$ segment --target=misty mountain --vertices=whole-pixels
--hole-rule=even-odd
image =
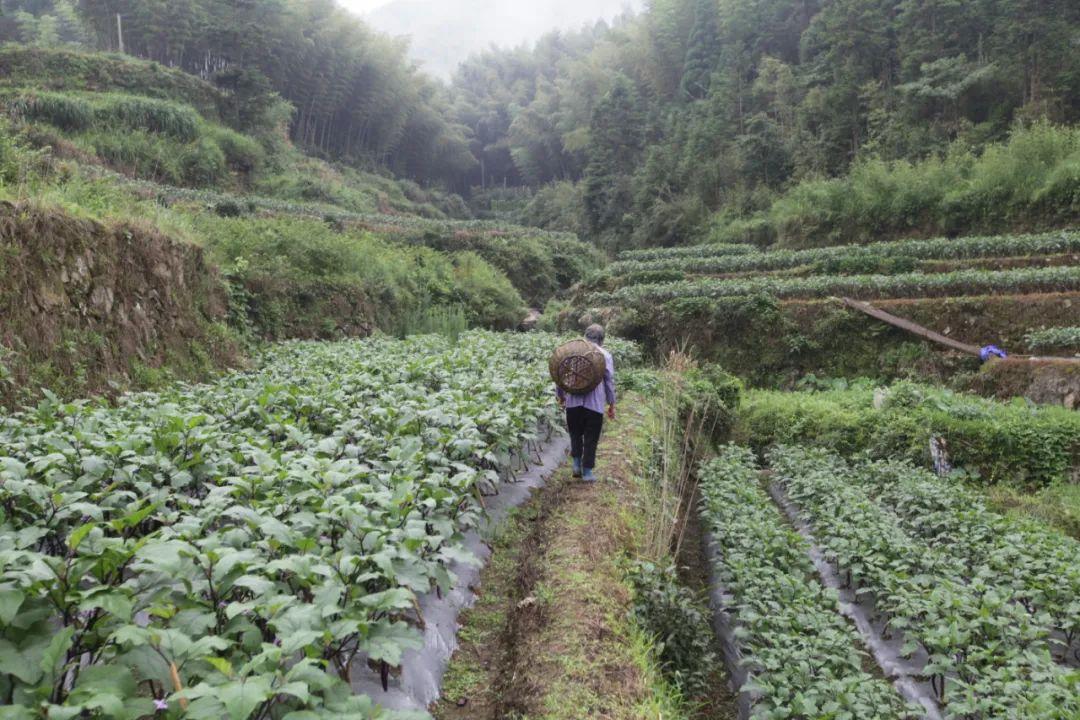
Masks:
[[[645,0],[395,0],[363,17],[374,27],[395,36],[405,35],[411,38],[410,53],[429,72],[445,79],[450,77],[460,62],[469,56],[493,46],[510,47],[533,42],[546,32],[555,29],[577,29],[583,25],[601,20],[610,20],[626,11],[640,11]]]

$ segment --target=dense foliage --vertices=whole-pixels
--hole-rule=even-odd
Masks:
[[[1080,415],[1064,408],[1032,406],[1021,400],[1005,403],[899,382],[883,393],[867,383],[845,390],[790,393],[756,390],[745,394],[735,436],[758,450],[775,443],[817,445],[849,456],[866,452],[877,458],[904,458],[925,466],[931,466],[931,439],[935,439],[953,465],[985,483],[1002,483],[1018,487],[1041,488],[1056,482],[1074,482],[1080,472]]]
[[[115,408],[91,401],[67,405],[51,401],[0,422],[0,683],[8,717],[142,716],[264,718],[306,708],[316,717],[383,717],[365,697],[352,697],[346,682],[352,665],[397,666],[403,649],[420,643],[415,595],[454,586],[446,564],[470,558],[458,542],[482,511],[478,496],[509,476],[515,454],[538,439],[553,407],[540,361],[555,340],[550,336],[503,337],[479,333],[456,345],[434,337],[320,345],[300,343],[275,347],[256,371],[227,377],[215,384],[126,397]]]
[[[1080,351],[1080,327],[1058,327],[1056,328],[1048,328],[1031,332],[1025,338],[1026,343],[1034,350],[1071,350]]]
[[[902,654],[922,665],[920,674],[928,676],[947,719],[980,720],[1011,716],[1066,720],[1080,712],[1080,676],[1066,664],[1078,631],[1075,599],[1079,546],[1075,540],[993,516],[973,496],[942,500],[956,489],[922,471],[901,465],[862,467],[862,483],[851,483],[852,470],[847,463],[822,451],[780,447],[768,455],[777,483],[785,489],[803,518],[809,521],[826,557],[842,573],[849,587],[872,600],[875,616],[891,634],[903,637]]]
[[[595,235],[616,246],[685,240],[700,227],[709,211],[720,210],[719,226],[768,208],[778,192],[807,180],[764,230],[772,239],[789,231],[824,238],[845,228],[863,238],[883,229],[901,233],[947,222],[926,204],[948,200],[954,217],[1000,224],[1039,221],[1021,207],[1034,201],[1005,166],[1043,174],[1046,190],[1073,200],[1052,210],[1075,218],[1075,140],[1047,129],[1017,147],[982,160],[969,149],[1004,140],[1015,123],[1041,118],[1064,123],[1077,121],[1080,96],[1072,46],[1080,21],[1078,6],[1063,0],[1035,3],[989,0],[959,4],[926,0],[884,0],[879,2],[764,0],[654,0],[640,17],[543,39],[533,52],[492,52],[466,63],[455,78],[458,115],[477,137],[474,149],[485,170],[474,175],[475,184],[526,183],[534,187],[560,180],[579,181],[583,218]],[[821,207],[815,222],[799,230],[797,208],[827,196],[836,202]],[[863,179],[833,188],[813,178],[842,175],[855,165]],[[1016,208],[994,202],[992,196],[1016,192]],[[949,154],[916,171],[904,163]],[[1057,155],[1032,155],[1026,150],[1057,145]],[[604,202],[591,201],[603,187]]]
[[[449,120],[448,103],[440,86],[417,70],[406,57],[404,43],[374,32],[331,0],[262,0],[240,4],[216,0],[158,3],[124,0],[89,2],[5,0],[5,16],[16,20],[0,23],[0,40],[15,40],[48,47],[62,45],[127,52],[211,80],[233,96],[236,119],[244,129],[269,128],[290,117],[289,134],[296,144],[306,150],[352,163],[383,164],[404,175],[428,182],[450,182],[476,163],[468,149],[464,128]],[[280,97],[293,106],[282,115]],[[116,17],[122,16],[122,47]]]
[[[910,272],[891,275],[817,275],[805,277],[764,276],[741,279],[704,279],[649,282],[649,278],[641,285],[629,285],[607,294],[598,293],[590,297],[592,304],[601,305],[614,302],[627,304],[660,302],[673,299],[738,297],[763,294],[779,298],[819,298],[844,295],[860,299],[899,297],[941,297],[995,293],[1050,292],[1080,289],[1080,267],[1068,266],[993,271],[985,270],[961,270],[939,273]]]
[[[661,671],[688,697],[705,696],[710,692],[709,684],[715,680],[718,661],[715,651],[715,642],[702,600],[691,590],[680,583],[676,568],[672,564],[660,565],[645,561],[638,561],[629,568],[628,577],[634,592],[632,611],[637,623],[654,637]]]
[[[249,291],[244,306],[255,326],[263,336],[278,338],[355,334],[346,327],[324,326],[335,322],[369,323],[369,328],[398,331],[404,318],[424,309],[460,308],[470,326],[504,329],[515,327],[524,315],[524,302],[507,277],[472,251],[442,253],[425,248],[402,247],[361,230],[339,232],[323,221],[285,217],[276,219],[224,218],[204,213],[194,217],[195,230],[204,238],[213,258]],[[352,305],[347,312],[329,310],[335,305]],[[307,331],[298,324],[311,324]]]

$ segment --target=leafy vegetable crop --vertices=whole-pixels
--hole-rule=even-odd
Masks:
[[[1069,588],[1076,571],[1057,579],[1062,593],[1043,593],[1047,578],[1039,568],[1052,573],[1071,557],[1074,568],[1080,553],[1065,541],[1047,557],[1040,554],[1051,540],[1030,548],[1030,577],[1008,572],[1005,566],[1019,558],[1006,558],[1000,545],[946,510],[941,526],[967,538],[936,537],[933,519],[917,519],[915,507],[910,514],[890,512],[886,503],[873,500],[867,490],[868,481],[852,484],[852,469],[841,459],[819,451],[779,447],[768,457],[778,479],[810,523],[829,560],[844,573],[850,586],[871,599],[888,632],[903,633],[906,654],[925,653],[927,661],[922,671],[931,681],[947,717],[968,720],[1014,717],[1066,720],[1080,714],[1080,673],[1055,660],[1051,628],[1061,622],[1072,625]],[[917,491],[903,470],[898,486]],[[866,470],[875,478],[881,473],[872,466]],[[1009,530],[1003,519],[995,529]],[[1020,532],[1016,540],[1035,539]],[[970,549],[958,549],[964,542],[974,543]],[[953,514],[964,511],[953,505]]]
[[[832,261],[877,260],[904,258],[919,260],[949,260],[1071,253],[1080,251],[1080,231],[1061,231],[1041,234],[911,240],[827,247],[795,251],[787,250],[753,252],[751,246],[735,246],[749,248],[743,253],[732,253],[728,246],[703,245],[656,250],[646,253],[625,253],[607,269],[611,275],[620,275],[634,272],[676,270],[699,274],[712,273],[762,272],[789,269]]]
[[[753,718],[781,719],[855,718],[914,718],[920,715],[916,708],[909,708],[887,682],[870,675],[863,669],[867,654],[860,649],[858,636],[839,613],[836,596],[817,581],[806,541],[788,526],[761,486],[753,454],[731,445],[719,457],[702,468],[702,514],[718,548],[713,568],[722,586],[731,594],[738,648],[750,677],[747,691],[753,694]]]
[[[1041,350],[1080,349],[1080,327],[1057,327],[1034,331],[1025,335],[1025,343],[1034,350]]]
[[[711,279],[686,280],[626,286],[614,292],[593,294],[590,299],[593,304],[662,302],[667,300],[697,297],[725,297],[767,294],[780,298],[818,298],[833,295],[848,295],[862,299],[901,297],[933,297],[1001,293],[1069,291],[1080,289],[1080,267],[1053,267],[1049,268],[1026,268],[1000,271],[964,270],[942,273],[907,273],[892,275],[855,275],[845,276],[827,275],[804,277],[759,277],[735,280]]]
[[[672,258],[695,257],[715,257],[759,254],[759,250],[755,246],[748,244],[736,243],[720,244],[712,244],[640,249],[621,252],[618,256],[619,261],[641,261],[662,260]]]
[[[997,585],[1007,588],[1012,600],[1049,623],[1054,635],[1050,644],[1055,657],[1080,664],[1080,542],[1033,524],[1009,520],[989,510],[978,495],[950,481],[904,462],[889,462],[863,462],[854,466],[852,476],[878,505],[895,514],[905,531],[937,548],[945,549],[964,564],[968,575],[983,574],[994,578]]]
[[[436,337],[326,344],[294,343],[271,349],[260,369],[206,385],[124,397],[115,408],[92,402],[61,404],[54,400],[0,421],[0,693],[0,717],[215,718],[378,718],[390,716],[349,690],[352,664],[363,661],[386,674],[401,662],[403,649],[419,645],[416,594],[451,588],[450,560],[471,560],[458,541],[482,514],[480,495],[508,477],[551,418],[552,406],[542,362],[554,337],[470,333],[458,344]]]

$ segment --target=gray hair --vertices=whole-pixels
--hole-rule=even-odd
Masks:
[[[594,344],[601,345],[605,338],[605,331],[604,327],[598,324],[592,324],[585,331],[585,338]]]

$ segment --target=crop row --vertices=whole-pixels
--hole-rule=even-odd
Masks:
[[[128,396],[116,408],[89,402],[62,405],[53,401],[0,422],[0,689],[14,717],[139,716],[265,718],[305,709],[314,717],[386,717],[364,697],[353,697],[345,680],[358,657],[386,671],[400,663],[402,650],[419,645],[415,595],[452,586],[448,562],[470,559],[460,545],[461,532],[478,522],[480,489],[494,489],[516,450],[531,443],[552,410],[539,363],[554,338],[474,333],[456,345],[434,338],[282,346],[270,352],[263,368],[206,385]]]
[[[746,691],[752,693],[752,718],[905,718],[918,716],[885,681],[868,674],[863,667],[867,658],[854,631],[840,614],[836,596],[818,583],[805,540],[787,525],[760,485],[752,453],[731,445],[716,459],[701,469],[702,514],[717,549],[712,563],[716,579],[732,597],[730,611],[736,619],[735,637],[742,664],[749,676]]]
[[[807,249],[733,253],[724,246],[692,246],[653,251],[649,254],[620,256],[620,260],[610,265],[607,271],[614,276],[628,273],[672,270],[704,274],[775,271],[810,266],[843,263],[857,265],[896,259],[927,260],[960,260],[982,258],[1030,256],[1080,252],[1080,231],[1059,231],[1041,234],[911,240]]]
[[[967,575],[989,577],[1032,615],[1047,619],[1057,639],[1051,644],[1056,656],[1080,662],[1080,542],[1033,524],[1013,521],[989,510],[978,495],[950,481],[904,462],[878,462],[855,464],[851,476],[877,504],[895,515],[906,532],[935,548],[945,550],[964,564]]]
[[[912,273],[893,275],[814,276],[808,277],[763,277],[735,280],[707,279],[627,286],[610,293],[596,293],[589,298],[594,305],[647,303],[698,297],[727,297],[766,294],[779,298],[818,298],[836,295],[845,295],[861,299],[900,297],[937,297],[996,293],[1051,292],[1080,290],[1080,267],[1050,267],[996,271],[966,270],[934,274]]]
[[[850,586],[871,599],[888,631],[903,633],[906,653],[922,652],[927,659],[923,672],[931,681],[947,717],[967,720],[1012,717],[1055,719],[1075,718],[1080,711],[1080,675],[1055,662],[1052,656],[1049,613],[1026,606],[988,564],[969,562],[948,544],[936,544],[913,533],[899,518],[872,500],[863,486],[850,483],[851,468],[844,462],[823,452],[780,447],[770,453],[769,460],[778,480],[810,523],[828,559],[844,573]]]
[[[1025,343],[1034,350],[1046,350],[1075,349],[1080,350],[1080,327],[1056,327],[1043,329],[1031,332],[1025,335]]]
[[[618,262],[645,262],[675,258],[697,257],[695,258],[753,255],[761,254],[759,250],[753,245],[737,243],[730,244],[715,244],[680,246],[664,248],[652,248],[623,251],[618,256]]]

